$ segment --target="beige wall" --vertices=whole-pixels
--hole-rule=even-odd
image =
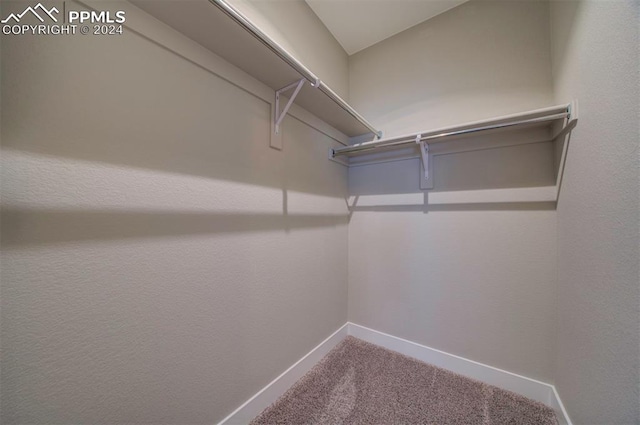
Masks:
[[[347,320],[347,253],[346,168],[326,159],[326,151],[337,143],[290,115],[284,121],[284,151],[269,149],[270,113],[268,97],[251,92],[273,93],[245,75],[250,87],[240,88],[215,75],[217,58],[152,19],[134,21],[151,29],[142,36],[125,28],[125,35],[108,37],[74,36],[2,37],[2,50],[2,422],[7,424],[96,423],[216,423],[290,366]],[[190,61],[164,47],[173,42]],[[201,62],[191,61],[197,52]]]
[[[553,2],[551,6],[554,80],[558,102],[578,98],[580,116],[578,125],[573,134],[564,176],[561,200],[558,206],[558,339],[554,375],[558,391],[574,424],[640,424],[640,335],[639,168],[639,126],[640,79],[639,44],[640,4],[636,1],[586,2]]]
[[[350,101],[358,111],[389,136],[462,123],[547,106],[552,99],[550,68],[548,7],[544,2],[530,1],[471,1],[379,43],[350,57]]]
[[[573,138],[558,212],[546,204],[430,206],[393,205],[395,193],[418,193],[419,169],[417,159],[351,168],[349,190],[355,196],[379,195],[386,205],[355,208],[347,227],[347,169],[325,158],[334,141],[291,115],[284,120],[284,151],[269,150],[269,90],[245,75],[240,88],[215,74],[232,68],[173,32],[148,19],[149,33],[110,37],[3,37],[1,57],[2,167],[2,423],[93,423],[97,422],[216,423],[347,320],[347,269],[349,320],[556,385],[575,424],[638,423],[638,124],[638,3],[512,2],[472,1],[351,57],[349,68],[351,103],[388,136],[491,117],[579,99],[581,120]],[[274,36],[338,92],[347,97],[346,58],[303,2],[251,2],[256,18],[282,31]],[[434,159],[441,191],[489,184],[470,173],[447,172],[447,164],[477,163],[475,153]],[[532,153],[522,148],[510,154],[545,156],[544,147]],[[500,166],[500,157],[484,153],[489,166]],[[546,179],[532,173],[519,186]],[[195,51],[204,61],[184,60],[188,57]]]
[[[350,194],[354,196],[377,195],[384,205],[356,209],[349,224],[349,318],[353,322],[546,382],[552,381],[553,347],[555,322],[556,214],[548,204],[518,204],[438,206],[393,206],[395,193],[419,193],[419,161],[413,159],[391,163],[350,168]],[[549,43],[549,10],[547,2],[488,2],[472,1],[354,55],[350,63],[351,100],[354,106],[389,135],[429,129],[553,105]],[[529,147],[434,157],[436,190],[453,190],[528,185],[552,184],[543,175],[529,174],[526,181],[516,181],[514,170],[507,170],[510,158],[543,158],[546,154],[542,143],[534,152]],[[465,161],[485,164],[483,169],[463,167]]]
[[[348,55],[304,0],[231,0],[230,3],[237,8],[263,31],[283,47],[340,96],[345,100],[349,101]]]

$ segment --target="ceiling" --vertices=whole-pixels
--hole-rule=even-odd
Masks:
[[[304,0],[312,9],[349,55],[368,47],[461,4],[469,0]]]

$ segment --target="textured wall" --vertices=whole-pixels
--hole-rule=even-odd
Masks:
[[[554,78],[558,102],[578,98],[581,119],[572,137],[558,210],[558,337],[555,376],[558,391],[575,424],[640,424],[640,352],[639,185],[639,131],[640,73],[638,28],[640,24],[640,2],[594,2],[553,2],[551,9],[553,37]]]
[[[523,111],[534,108],[548,106],[552,99],[551,86],[549,43],[549,10],[546,2],[530,1],[471,1],[396,35],[358,53],[349,58],[350,82],[350,101],[359,111],[388,136],[403,134]]]
[[[547,381],[551,380],[551,344],[553,340],[554,308],[555,217],[552,211],[429,211],[391,211],[355,211],[349,226],[349,315],[350,321],[503,369]]]
[[[353,213],[349,227],[349,320],[503,369],[551,382],[555,318],[555,275],[556,217],[548,205],[472,205],[425,207],[394,206],[390,195],[385,206],[358,209]],[[355,107],[388,133],[405,133],[553,105],[549,47],[549,8],[545,2],[470,2],[354,55],[350,66],[351,98]],[[463,189],[453,182],[465,181],[468,189],[481,188],[485,180],[515,183],[514,173],[503,168],[523,162],[509,162],[506,149],[434,158],[436,186]],[[350,168],[350,195],[388,195],[419,192],[419,160],[406,161]],[[465,173],[465,166],[449,172],[453,156],[484,164],[486,168]],[[534,158],[544,153],[519,149],[518,157]],[[529,175],[528,185],[545,183],[541,176]],[[499,178],[494,171],[502,169],[505,174]]]
[[[284,122],[284,151],[269,149],[269,103],[126,28],[124,36],[4,37],[2,41],[2,422],[7,424],[216,423],[342,325],[347,319],[347,259],[346,168],[325,159],[327,150],[335,142],[290,115]],[[178,37],[151,19],[148,24],[164,31],[164,41]]]
[[[267,34],[282,46],[344,99],[349,100],[348,55],[304,0],[231,0],[230,2],[257,25]]]

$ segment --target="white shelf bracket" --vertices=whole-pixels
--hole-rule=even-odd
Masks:
[[[416,144],[418,144],[420,148],[420,152],[424,170],[424,174],[425,180],[429,180],[429,149],[428,145],[426,141],[421,141],[422,135],[418,133],[415,140]]]
[[[306,79],[303,78],[298,81],[290,84],[276,91],[275,92],[275,99],[274,122],[274,130],[275,134],[280,134],[280,125],[284,117],[287,113],[301,89]],[[295,88],[294,92],[289,99],[283,110],[280,113],[280,98],[281,94],[290,90]]]

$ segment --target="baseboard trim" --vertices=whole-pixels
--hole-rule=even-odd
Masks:
[[[349,322],[348,327],[348,334],[355,337],[442,368],[522,395],[545,404],[554,409],[558,418],[559,425],[572,425],[570,420],[554,386],[549,384],[516,374],[455,355],[404,339]]]
[[[285,371],[219,423],[218,425],[230,425],[247,424],[281,396],[298,380],[322,359],[328,352],[349,335],[374,344],[471,378],[517,393],[543,403],[554,409],[560,425],[572,425],[556,389],[553,385],[542,382],[474,361],[411,341],[378,331],[354,323],[348,322]]]
[[[219,425],[228,425],[247,424],[281,396],[298,380],[303,376],[321,360],[325,355],[348,335],[348,323],[346,323],[326,339],[290,367],[220,422]]]
[[[572,425],[572,423],[556,389],[555,386],[552,386],[553,392],[551,399],[550,407],[552,407],[556,413],[558,419],[559,425]]]

